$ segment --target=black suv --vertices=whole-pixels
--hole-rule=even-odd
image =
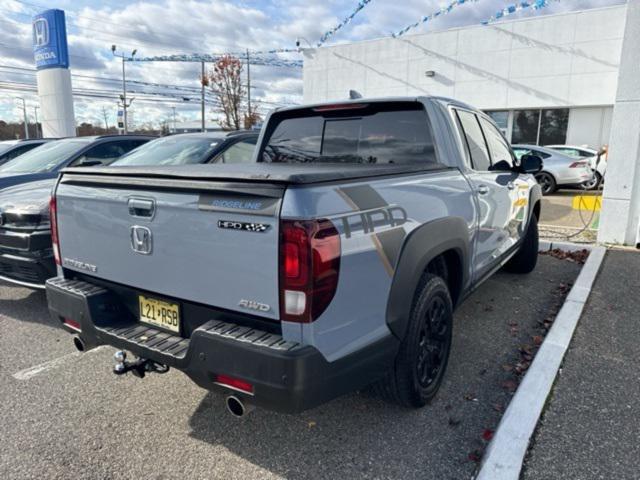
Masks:
[[[50,230],[48,208],[49,194],[61,169],[70,166],[106,165],[133,149],[156,137],[137,135],[101,136],[68,138],[50,142],[11,160],[0,167],[0,262],[0,279],[30,287],[43,288],[45,279],[55,275]]]

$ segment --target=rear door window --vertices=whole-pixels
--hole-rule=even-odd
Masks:
[[[472,162],[472,168],[477,171],[489,171],[491,166],[489,152],[483,134],[475,114],[464,110],[456,110],[460,123],[462,127],[465,139]]]
[[[403,164],[438,163],[428,117],[421,104],[414,102],[395,102],[369,105],[348,104],[337,108],[325,107],[295,111],[291,117],[288,111],[273,115],[271,123],[276,125],[267,134],[268,139],[260,156],[262,162],[285,163],[351,163],[374,164]]]
[[[500,132],[496,127],[484,118],[480,117],[480,122],[490,149],[491,161],[491,170],[509,170],[513,168],[513,157],[510,148]]]

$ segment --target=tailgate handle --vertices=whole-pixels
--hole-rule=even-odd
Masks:
[[[153,218],[155,211],[155,202],[153,199],[131,198],[128,201],[129,214],[136,217],[149,218]]]

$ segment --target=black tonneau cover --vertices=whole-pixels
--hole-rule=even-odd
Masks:
[[[324,164],[252,163],[250,164],[213,164],[169,166],[147,166],[141,167],[131,166],[73,167],[64,169],[62,174],[79,174],[86,178],[90,176],[103,177],[153,178],[217,181],[231,181],[297,185],[350,180],[381,176],[400,175],[449,169],[446,165],[429,163],[405,165],[395,164],[366,165],[362,164]]]

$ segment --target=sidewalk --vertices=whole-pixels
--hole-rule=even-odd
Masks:
[[[549,400],[525,461],[522,478],[526,480],[557,479],[640,479],[640,253],[616,251],[610,251],[605,259]]]

